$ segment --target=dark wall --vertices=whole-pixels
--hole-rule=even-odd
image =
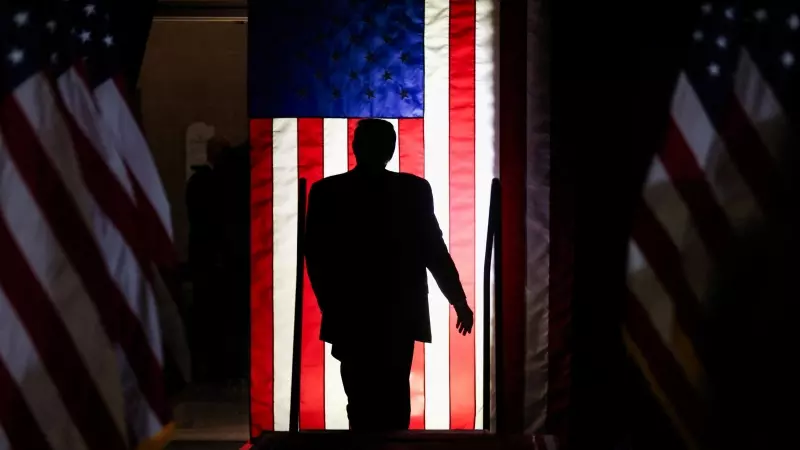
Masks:
[[[572,393],[570,420],[570,448],[610,448],[618,442],[630,442],[637,448],[674,448],[677,444],[668,435],[674,434],[650,396],[645,384],[626,356],[621,337],[622,302],[625,285],[625,258],[634,202],[638,196],[648,163],[659,144],[668,119],[670,95],[690,37],[693,15],[700,3],[654,0],[647,2],[552,2],[552,134],[553,200],[557,199],[560,191],[572,191],[575,196],[574,265]],[[553,229],[554,236],[564,230]]]

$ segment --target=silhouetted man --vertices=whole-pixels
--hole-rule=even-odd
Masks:
[[[219,301],[220,293],[220,254],[223,232],[220,210],[220,181],[218,171],[218,166],[224,152],[230,145],[224,140],[216,137],[208,141],[206,148],[206,164],[191,167],[195,171],[187,182],[186,193],[186,201],[189,225],[189,236],[188,255],[193,287],[193,301],[190,325],[192,356],[196,378],[203,381],[220,381],[224,365],[212,361],[220,355],[219,341],[210,330],[216,329],[218,311],[215,303]]]
[[[444,242],[438,222],[434,214],[432,191],[427,181],[414,175],[390,172],[385,169],[394,152],[396,135],[391,124],[383,120],[369,119],[360,121],[354,136],[353,149],[358,165],[353,171],[321,180],[312,186],[307,219],[306,255],[309,277],[322,313],[321,339],[332,344],[332,355],[341,362],[341,376],[348,399],[347,410],[351,429],[357,431],[408,430],[410,418],[409,378],[415,341],[432,342],[428,302],[427,268],[431,272],[440,288],[458,314],[457,328],[465,336],[473,327],[473,314],[467,303],[457,270]]]

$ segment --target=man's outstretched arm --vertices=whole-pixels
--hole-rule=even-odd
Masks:
[[[457,269],[444,241],[442,232],[434,212],[434,206],[431,188],[429,183],[424,181],[423,218],[424,249],[426,256],[426,264],[440,289],[447,299],[454,307],[458,315],[459,320],[457,326],[462,334],[470,333],[473,325],[473,314],[468,305],[466,295],[463,289]]]

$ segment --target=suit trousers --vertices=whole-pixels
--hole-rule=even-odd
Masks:
[[[415,341],[410,339],[371,340],[367,338],[368,343],[361,345],[334,345],[333,355],[341,361],[341,376],[345,392],[348,398],[347,412],[351,430],[371,432],[407,430],[410,422],[410,385],[409,381]]]

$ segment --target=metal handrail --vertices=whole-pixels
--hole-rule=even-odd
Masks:
[[[492,327],[491,313],[492,303],[491,278],[492,272],[492,256],[495,255],[495,302],[499,304],[501,279],[499,275],[500,260],[499,256],[500,246],[500,183],[496,177],[492,182],[491,189],[490,206],[484,262],[483,281],[483,299],[484,357],[483,378],[484,384],[483,389],[483,429],[491,432],[491,368],[492,354],[491,349]],[[495,323],[498,324],[500,316],[496,309],[495,314]],[[500,377],[496,372],[496,379],[500,381]],[[496,371],[501,366],[496,364]],[[496,338],[496,346],[500,344]],[[501,353],[495,352],[496,356]],[[500,328],[495,326],[495,330]]]
[[[294,330],[292,362],[291,394],[290,401],[290,414],[289,431],[296,434],[299,430],[300,384],[301,360],[302,327],[304,270],[305,219],[306,213],[307,180],[301,177],[298,181],[298,211],[297,234],[296,288],[295,303]]]

